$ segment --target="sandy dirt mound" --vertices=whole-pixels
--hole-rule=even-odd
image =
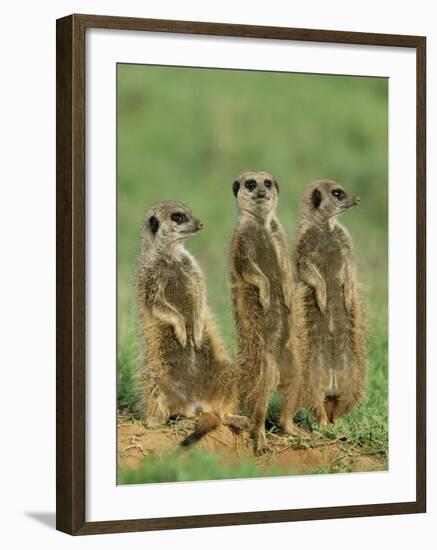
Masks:
[[[236,433],[227,427],[221,426],[203,438],[196,446],[208,452],[220,453],[225,462],[238,462],[241,458],[252,461],[263,468],[274,466],[298,473],[310,473],[320,469],[334,471],[338,468],[345,468],[349,471],[370,471],[383,470],[385,466],[385,458],[377,455],[368,456],[361,454],[359,450],[346,447],[339,441],[328,441],[323,438],[312,437],[307,442],[304,437],[298,442],[287,436],[276,434],[268,434],[269,451],[260,456],[255,456],[253,442],[247,432]],[[178,448],[181,441],[194,430],[194,422],[184,421],[182,425],[175,423],[161,428],[146,429],[142,423],[135,421],[131,422],[121,422],[118,427],[118,468],[139,469],[145,456],[161,457]]]

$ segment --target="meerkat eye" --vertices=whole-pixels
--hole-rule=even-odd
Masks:
[[[333,196],[335,196],[338,200],[342,201],[346,196],[346,193],[341,189],[334,189],[332,192]]]
[[[267,179],[267,180],[264,181],[264,184],[266,188],[271,188],[272,186],[272,181]]]
[[[172,214],[171,215],[171,219],[177,223],[177,224],[181,224],[187,222],[187,216],[183,213],[177,212]]]
[[[245,182],[245,186],[249,191],[253,191],[256,188],[257,184],[255,180],[254,179],[250,179]]]

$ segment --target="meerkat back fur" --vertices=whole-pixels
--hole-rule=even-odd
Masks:
[[[275,211],[278,199],[278,184],[269,172],[245,172],[233,183],[233,191],[238,203],[238,216],[231,244],[230,257],[231,288],[237,335],[237,363],[241,371],[240,392],[243,404],[248,408],[255,434],[257,452],[266,448],[265,421],[269,398],[279,384],[281,399],[281,424],[285,432],[296,433],[292,418],[296,408],[300,379],[300,372],[290,339],[289,319],[292,297],[292,277],[289,250],[284,230],[278,220]]]
[[[298,228],[293,248],[295,287],[293,295],[293,323],[299,343],[299,353],[303,369],[304,381],[300,404],[311,409],[321,425],[333,423],[343,415],[351,411],[362,399],[365,389],[367,374],[367,364],[365,338],[365,329],[362,306],[357,287],[353,254],[352,240],[346,228],[338,221],[337,216],[358,203],[359,199],[351,195],[342,185],[330,180],[318,180],[309,185],[301,201]]]
[[[220,422],[243,427],[245,418],[235,415],[238,411],[238,374],[224,347],[206,303],[206,288],[203,274],[195,259],[184,247],[185,240],[198,232],[204,225],[193,216],[189,208],[178,202],[164,202],[153,205],[145,215],[143,242],[140,258],[137,282],[138,309],[143,353],[142,363],[137,382],[141,415],[148,426],[165,424],[170,416],[181,415],[188,417],[198,416],[205,426],[200,426],[199,431],[206,434],[204,428],[213,429],[218,423],[211,422],[211,415],[215,415]]]

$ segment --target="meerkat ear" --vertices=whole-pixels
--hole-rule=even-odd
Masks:
[[[237,197],[238,192],[240,187],[240,183],[239,180],[234,181],[234,182],[232,187],[234,196]]]
[[[278,195],[279,193],[279,186],[277,181],[275,180],[274,179],[274,184],[276,188]]]
[[[159,227],[159,221],[155,216],[151,216],[149,220],[149,224],[152,232],[155,235]]]
[[[320,191],[316,187],[312,193],[311,199],[314,207],[317,208],[320,206],[322,200],[322,196]]]

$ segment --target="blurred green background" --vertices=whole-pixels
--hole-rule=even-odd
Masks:
[[[368,398],[364,407],[370,406],[381,421],[386,422],[387,374],[388,148],[388,79],[375,78],[150,66],[119,64],[117,70],[117,183],[118,217],[117,233],[118,271],[118,392],[120,408],[130,409],[133,401],[131,377],[138,355],[136,327],[134,282],[144,213],[152,203],[165,200],[176,200],[187,204],[206,227],[186,244],[196,257],[206,276],[209,303],[218,320],[228,349],[233,352],[235,347],[228,277],[227,259],[229,244],[236,216],[236,207],[231,188],[233,180],[244,170],[269,170],[280,184],[278,215],[288,235],[293,237],[299,201],[307,184],[315,179],[326,177],[336,180],[362,199],[360,206],[345,214],[341,220],[349,229],[355,244],[358,276],[366,302],[369,329],[370,375]]]

